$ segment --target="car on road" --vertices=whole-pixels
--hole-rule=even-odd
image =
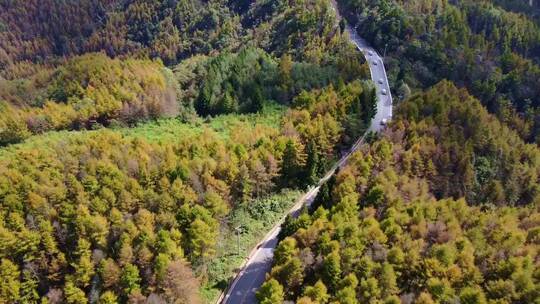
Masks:
[[[386,89],[382,89],[381,94],[383,95],[387,95],[387,90]]]
[[[382,78],[381,77],[378,81],[379,84],[383,84],[384,82]]]
[[[390,114],[389,116],[386,116],[388,117],[382,119],[380,123],[380,124],[384,126],[388,124],[391,121],[392,117]]]
[[[374,60],[372,61],[373,65],[377,66],[378,65],[377,61]]]
[[[369,51],[368,54],[370,56],[374,55],[373,54],[373,52]]]

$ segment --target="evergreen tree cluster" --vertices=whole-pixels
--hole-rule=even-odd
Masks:
[[[205,128],[197,132],[175,135],[174,140],[152,142],[138,136],[132,137],[110,129],[79,133],[73,132],[67,137],[47,140],[38,148],[29,144],[15,145],[0,153],[0,272],[3,276],[0,303],[84,303],[96,301],[107,303],[140,303],[144,301],[183,301],[190,304],[200,301],[197,291],[200,277],[204,279],[207,262],[214,257],[221,230],[227,228],[226,218],[234,208],[285,187],[304,187],[308,180],[313,181],[323,173],[327,163],[345,143],[344,120],[371,118],[363,109],[373,108],[372,100],[362,100],[364,87],[370,87],[367,83],[357,81],[337,87],[329,86],[319,90],[305,91],[294,102],[294,109],[284,112],[277,126],[243,123],[231,126],[227,137]],[[65,85],[64,90],[70,92],[71,87]]]
[[[540,152],[535,145],[524,143],[515,132],[502,124],[484,110],[479,101],[449,82],[442,82],[426,92],[415,95],[399,107],[397,117],[379,139],[359,150],[319,194],[312,211],[303,213],[296,219],[288,218],[282,226],[281,240],[275,250],[272,271],[256,295],[261,303],[279,303],[290,300],[300,303],[535,303],[540,297],[540,268],[538,262],[540,244],[537,237],[540,230],[539,167]]]
[[[71,59],[56,69],[42,69],[27,77],[13,80],[0,79],[0,146],[20,142],[32,134],[37,134],[52,130],[93,128],[98,125],[123,124],[129,125],[141,120],[162,117],[173,117],[179,114],[179,110],[173,76],[161,63],[152,61],[132,59],[123,60],[110,58],[102,53],[91,53]]]
[[[0,69],[16,70],[20,62],[28,61],[46,63],[55,58],[102,51],[111,57],[122,56],[146,56],[160,59],[167,65],[172,65],[195,54],[208,54],[223,50],[235,50],[246,45],[260,47],[279,56],[291,50],[297,58],[321,59],[325,53],[334,49],[325,45],[334,35],[335,15],[326,1],[320,0],[271,1],[265,0],[252,1],[198,0],[162,0],[156,1],[134,0],[88,0],[66,1],[45,0],[17,1],[5,0],[0,2]]]
[[[458,1],[436,0],[407,1],[387,0],[369,1],[365,0],[355,1],[344,0],[339,2],[348,20],[357,30],[360,36],[371,42],[380,52],[388,54],[385,63],[397,97],[406,98],[402,91],[409,87],[416,89],[427,89],[445,78],[452,81],[461,87],[465,87],[502,121],[518,132],[526,141],[539,143],[540,127],[539,111],[540,104],[540,24],[537,18],[540,11],[538,1],[532,1],[533,7],[529,6],[528,1],[512,1],[474,0]]]

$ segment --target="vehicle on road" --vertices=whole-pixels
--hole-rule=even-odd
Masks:
[[[387,95],[387,90],[386,89],[382,89],[381,94],[383,95]]]
[[[370,56],[374,55],[373,54],[373,52],[369,51],[368,54]]]
[[[389,116],[386,116],[388,117],[382,119],[380,123],[380,124],[384,126],[388,124],[391,121],[392,117],[390,114]]]
[[[374,60],[372,61],[373,65],[377,66],[378,65],[377,61]]]
[[[383,84],[384,82],[382,78],[381,77],[378,81],[379,84]]]

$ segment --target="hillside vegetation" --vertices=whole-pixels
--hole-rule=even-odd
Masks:
[[[327,2],[320,0],[269,1],[265,0],[252,1],[194,0],[161,0],[157,1],[131,0],[89,0],[67,1],[42,0],[23,1],[1,0],[0,5],[0,68],[6,68],[6,72],[17,70],[16,66],[23,61],[47,63],[53,58],[103,51],[110,56],[147,56],[159,58],[167,65],[172,65],[195,54],[208,54],[224,50],[235,50],[246,44],[263,48],[280,56],[289,51],[302,58],[322,58],[327,40],[331,39],[334,29],[334,15]]]
[[[336,85],[366,76],[367,70],[358,56],[352,56],[354,48],[342,41],[339,51],[333,55],[333,62],[328,64],[293,61],[290,55],[284,55],[278,60],[261,49],[247,48],[235,53],[226,52],[214,57],[200,55],[184,61],[171,69],[165,67],[160,62],[143,59],[113,59],[102,53],[91,53],[71,58],[56,68],[45,68],[32,71],[26,77],[9,80],[0,78],[0,109],[5,115],[0,116],[0,146],[20,142],[33,134],[38,134],[53,130],[75,130],[105,127],[131,126],[139,122],[165,117],[180,117],[186,121],[198,116],[215,115],[233,113],[253,113],[261,110],[265,104],[277,102],[287,105],[291,103],[291,99],[302,91],[321,88],[331,84]]]
[[[42,142],[47,148],[31,143],[13,146],[0,156],[0,197],[2,204],[0,215],[0,271],[8,284],[6,289],[1,289],[0,298],[5,301],[31,303],[43,299],[52,302],[84,303],[88,300],[135,302],[148,298],[169,301],[180,298],[190,303],[199,301],[197,280],[192,268],[196,270],[197,276],[204,276],[208,264],[215,255],[221,227],[231,211],[285,187],[301,187],[318,178],[341,146],[352,139],[344,129],[345,124],[372,118],[364,111],[373,107],[369,85],[358,81],[337,88],[331,87],[302,94],[294,100],[292,109],[283,114],[279,124],[236,121],[216,131],[217,125],[203,126],[200,132],[179,133],[167,140],[154,142],[145,139],[144,128],[137,132],[106,130],[82,133]]]
[[[53,130],[96,128],[102,126],[129,126],[139,121],[179,115],[184,119],[191,118],[196,110],[201,115],[259,111],[266,102],[276,100],[287,105],[302,89],[321,88],[331,83],[337,85],[340,79],[346,82],[368,75],[368,70],[337,28],[335,14],[323,0],[266,2],[262,0],[252,3],[230,3],[222,0],[202,1],[194,0],[156,1],[149,3],[145,1],[83,0],[74,2],[30,1],[0,1],[0,109],[4,114],[0,120],[0,146],[19,142],[31,135]]]
[[[40,71],[28,78],[13,80],[0,80],[0,106],[3,114],[0,119],[0,145],[4,145],[19,142],[30,135],[53,130],[91,128],[97,124],[108,125],[115,122],[129,124],[139,120],[177,115],[179,111],[174,85],[171,81],[172,73],[166,71],[164,66],[153,61],[132,59],[124,60],[112,59],[101,53],[95,53],[73,58],[57,69]]]
[[[339,1],[350,23],[356,26],[359,34],[370,42],[382,53],[386,50],[388,57],[386,61],[392,83],[398,97],[404,99],[410,94],[410,88],[426,89],[444,79],[450,80],[461,86],[465,87],[502,121],[513,128],[528,142],[539,142],[540,126],[539,112],[540,101],[540,28],[533,16],[539,12],[538,3],[525,11],[523,1],[469,1],[424,0],[420,1],[398,1],[394,0],[360,1]],[[522,2],[521,9],[512,12],[516,2]]]
[[[448,82],[442,82],[426,92],[414,96],[399,108],[399,115],[382,137],[355,154],[346,166],[322,188],[312,212],[303,214],[297,219],[289,218],[283,226],[282,239],[275,251],[274,265],[266,282],[258,291],[260,303],[280,303],[286,299],[301,303],[535,303],[539,297],[540,283],[538,257],[540,246],[538,235],[540,230],[539,191],[540,153],[535,145],[526,144],[515,134],[482,109],[478,101]]]
[[[367,62],[344,31],[347,21],[383,55],[398,110],[381,134],[370,134],[367,144],[321,188],[312,210],[305,210],[299,218],[285,220],[271,273],[257,295],[262,303],[457,303],[470,304],[537,303],[540,296],[539,250],[540,240],[540,26],[537,1],[497,0],[465,1],[339,0],[342,19],[328,0],[72,0],[0,0],[0,303],[71,303],[210,303],[225,289],[250,250],[286,213],[304,189],[317,183],[321,176],[365,132],[376,112],[377,92]]]
[[[373,85],[367,81],[369,69],[337,25],[335,13],[326,1],[205,1],[193,0],[141,1],[137,0],[19,1],[0,1],[0,277],[0,303],[197,303],[214,299],[225,286],[244,255],[294,201],[299,192],[285,188],[300,189],[316,180],[334,159],[363,132],[374,113],[376,99]],[[233,242],[239,220],[244,224],[239,253]]]

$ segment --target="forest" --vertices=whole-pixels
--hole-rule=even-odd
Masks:
[[[0,1],[0,243],[0,303],[199,303],[211,301],[231,276],[235,265],[227,265],[229,272],[218,273],[215,261],[224,258],[221,241],[230,233],[234,219],[247,213],[255,227],[266,221],[263,214],[277,221],[297,192],[286,189],[302,189],[317,180],[336,157],[366,129],[375,112],[376,93],[365,62],[341,31],[328,3],[321,1],[259,1],[253,4],[219,1],[7,1]]]
[[[536,7],[525,9],[524,1],[468,1],[425,0],[419,1],[406,1],[386,0],[368,1],[364,0],[354,1],[343,0],[339,2],[344,11],[348,12],[347,19],[357,30],[360,35],[371,42],[382,54],[386,53],[388,57],[386,63],[396,95],[403,99],[407,98],[411,89],[426,89],[444,79],[450,80],[462,87],[466,87],[492,113],[496,114],[499,119],[518,132],[526,141],[539,143],[540,125],[539,111],[540,103],[540,30],[538,20],[538,3],[534,1]]]
[[[38,0],[24,1],[2,0],[0,4],[0,66],[3,74],[9,76],[19,73],[28,62],[46,64],[65,56],[81,55],[85,53],[105,51],[110,57],[127,56],[159,58],[168,66],[197,54],[211,54],[226,50],[236,50],[244,45],[260,47],[279,56],[285,53],[292,53],[293,57],[322,61],[330,60],[325,52],[333,46],[326,44],[335,34],[334,15],[326,1],[320,0],[269,1],[265,0],[252,1],[196,0],[161,0],[148,2],[143,0],[84,0],[72,1]]]
[[[365,146],[320,190],[315,206],[295,219],[290,218],[282,225],[281,240],[275,252],[272,269],[258,293],[259,303],[281,303],[285,300],[303,303],[536,303],[540,297],[540,274],[538,266],[540,221],[539,151],[534,144],[524,143],[520,136],[485,111],[478,100],[449,82],[442,82],[425,92],[414,96],[400,107],[397,118],[380,138]],[[519,176],[511,176],[513,170],[519,171]],[[504,185],[498,178],[507,181]]]
[[[130,59],[124,61],[112,59],[101,53],[93,53],[74,58],[57,69],[51,70],[39,70],[36,74],[24,79],[8,80],[0,81],[0,85],[3,89],[0,94],[3,115],[0,119],[0,144],[5,145],[20,142],[31,135],[53,130],[95,128],[98,124],[107,125],[123,122],[127,124],[140,120],[162,117],[174,117],[179,113],[171,72],[167,73],[164,67],[156,62]]]
[[[365,78],[366,71],[358,57],[352,59],[350,47],[344,45],[339,61],[349,66],[342,69],[339,64],[323,65],[306,62],[294,62],[289,54],[276,59],[263,50],[255,48],[242,49],[237,53],[226,52],[215,57],[200,55],[171,68],[166,67],[158,61],[131,59],[112,59],[103,53],[91,53],[74,57],[57,68],[40,70],[28,77],[11,80],[0,79],[0,106],[5,114],[0,119],[0,146],[19,142],[34,134],[39,134],[53,130],[73,130],[128,126],[151,119],[181,116],[185,119],[198,115],[202,116],[235,113],[252,113],[261,110],[264,104],[274,102],[289,105],[292,98],[303,91],[351,81],[358,78]]]
[[[319,177],[340,145],[346,144],[350,137],[343,126],[351,120],[370,118],[361,108],[374,108],[364,91],[371,89],[360,81],[336,89],[329,87],[300,95],[294,99],[294,107],[285,113],[278,129],[258,124],[253,127],[239,126],[230,132],[235,136],[226,140],[207,128],[202,133],[183,137],[180,133],[175,140],[160,144],[123,136],[114,131],[104,129],[48,142],[47,149],[21,145],[5,152],[0,159],[0,177],[2,206],[0,232],[0,257],[2,261],[2,274],[9,282],[0,294],[0,298],[8,302],[34,303],[44,296],[51,303],[84,303],[87,298],[97,297],[106,304],[117,300],[136,302],[147,296],[168,300],[185,296],[188,302],[196,301],[196,290],[183,284],[197,284],[189,265],[201,268],[213,257],[221,223],[231,210],[283,187],[301,187]]]
[[[344,30],[347,22],[382,54],[398,111],[381,134],[368,134],[366,144],[321,188],[312,208],[284,221],[271,270],[257,294],[260,303],[467,303],[536,303],[540,297],[540,149],[540,2],[509,0],[454,1],[338,0],[340,16],[329,0],[74,0],[0,0],[0,303],[135,303],[213,303],[263,235],[282,219],[301,194],[320,179],[366,130],[375,114],[378,94],[366,61]]]
[[[0,107],[7,115],[0,116],[0,147],[19,142],[32,135],[54,130],[76,130],[115,126],[130,126],[138,122],[161,117],[180,117],[186,119],[196,114],[204,116],[228,113],[257,112],[266,101],[288,104],[300,91],[369,77],[369,71],[354,48],[338,30],[334,14],[324,0],[272,2],[259,1],[250,6],[240,3],[232,4],[219,0],[205,2],[192,0],[172,1],[116,1],[87,0],[54,5],[49,1],[0,1]]]

